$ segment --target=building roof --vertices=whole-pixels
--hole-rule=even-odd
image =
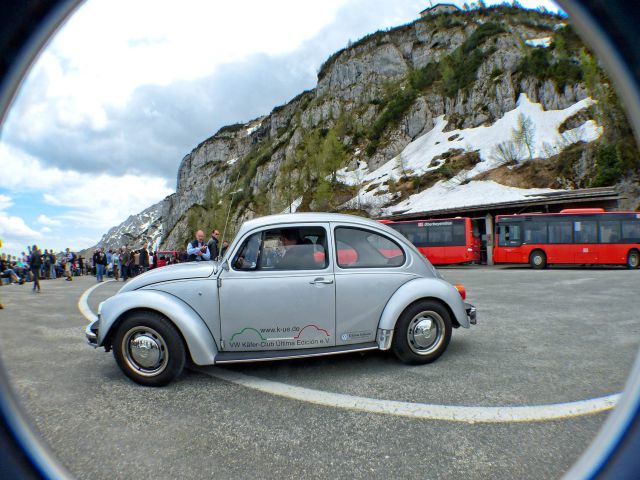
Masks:
[[[433,210],[426,210],[422,212],[405,214],[401,213],[384,217],[391,220],[414,219],[451,214],[452,215],[458,215],[463,213],[486,212],[486,211],[512,209],[524,209],[528,207],[547,206],[561,204],[572,204],[602,202],[617,202],[621,197],[614,187],[601,187],[599,188],[593,188],[570,190],[562,190],[554,192],[542,193],[537,193],[528,198],[522,200],[503,202],[495,202],[483,204],[478,204],[466,207],[461,207]]]
[[[421,15],[431,12],[437,11],[443,7],[446,7],[447,9],[451,8],[455,8],[456,10],[460,10],[460,9],[457,5],[446,3],[439,3],[437,4],[427,8],[420,12]]]

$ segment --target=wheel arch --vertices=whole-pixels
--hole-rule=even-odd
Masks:
[[[100,314],[100,323],[98,339],[98,345],[109,349],[119,326],[125,319],[137,312],[150,312],[162,315],[175,326],[183,341],[189,357],[196,365],[209,365],[214,363],[214,359],[218,351],[212,334],[200,316],[187,304],[176,297],[165,292],[146,290],[138,290],[115,295],[102,304]]]
[[[402,313],[409,307],[419,301],[426,300],[436,301],[442,304],[447,310],[451,317],[452,325],[456,327],[460,326],[466,328],[470,326],[465,309],[464,303],[457,290],[451,284],[439,279],[430,279],[420,278],[406,283],[397,290],[390,299],[383,310],[378,327],[385,330],[393,330],[397,321]]]

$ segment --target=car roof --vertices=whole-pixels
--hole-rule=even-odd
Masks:
[[[275,226],[279,224],[297,223],[334,222],[338,222],[357,223],[363,225],[379,227],[383,225],[375,220],[352,215],[334,213],[314,212],[306,212],[304,213],[289,213],[260,217],[246,221],[243,225],[241,230],[244,231],[271,225]]]

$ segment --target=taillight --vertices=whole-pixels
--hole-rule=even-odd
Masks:
[[[460,295],[463,300],[467,299],[466,298],[466,291],[465,287],[461,284],[454,284],[454,286]]]

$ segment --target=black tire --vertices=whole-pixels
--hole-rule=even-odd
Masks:
[[[632,250],[628,253],[627,260],[627,267],[630,269],[636,269],[640,267],[640,252],[637,250]]]
[[[531,253],[530,257],[529,262],[532,268],[537,269],[542,269],[546,268],[547,264],[547,259],[546,255],[543,251],[539,250],[535,250],[535,251]]]
[[[127,377],[140,385],[158,387],[166,385],[179,376],[185,365],[186,351],[183,341],[177,329],[171,322],[161,315],[153,312],[135,312],[123,321],[116,332],[112,346],[115,359],[119,367]]]
[[[392,346],[393,353],[405,364],[424,364],[433,362],[444,353],[450,341],[452,330],[452,322],[449,312],[446,307],[437,301],[429,300],[421,300],[408,307],[400,316],[396,324]],[[424,320],[431,322],[422,324],[423,333],[426,325],[430,325],[428,329],[429,335],[416,336],[416,329]]]

